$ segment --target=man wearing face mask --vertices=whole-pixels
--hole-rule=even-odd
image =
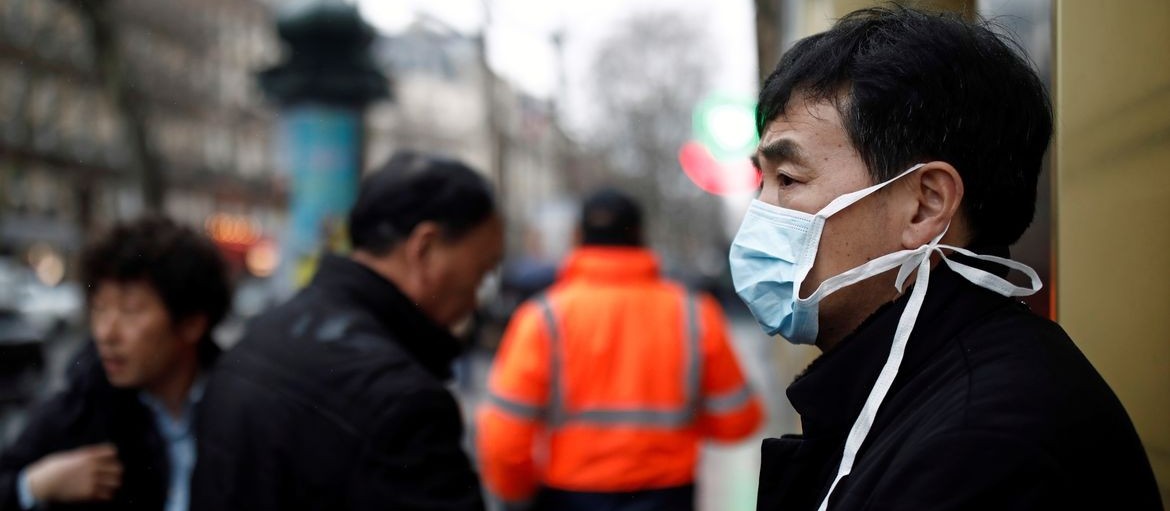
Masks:
[[[502,248],[502,226],[488,181],[460,162],[401,152],[363,182],[348,225],[354,253],[349,257],[325,256],[313,281],[292,300],[253,321],[241,343],[225,355],[225,364],[211,376],[205,395],[206,411],[200,421],[199,465],[194,476],[192,509],[201,510],[478,510],[484,508],[477,479],[462,448],[462,423],[457,402],[444,386],[461,346],[449,330],[474,310],[476,290],[482,278],[500,262]]]
[[[764,442],[758,508],[794,510],[965,509],[1162,509],[1150,465],[1129,418],[1112,391],[1059,326],[1033,314],[1014,298],[1038,291],[1039,277],[1028,267],[1008,259],[1008,246],[1017,240],[1033,218],[1038,177],[1052,128],[1050,104],[1039,78],[1019,55],[987,28],[951,16],[896,8],[862,10],[845,17],[827,32],[804,39],[788,51],[761,89],[757,117],[761,141],[755,159],[765,181],[734,241],[730,254],[734,285],[765,331],[796,343],[815,344],[825,352],[787,390],[802,420],[804,433]],[[1010,269],[1021,272],[1030,285],[1019,288],[1003,278]]]

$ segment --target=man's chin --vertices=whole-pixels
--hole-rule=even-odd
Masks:
[[[106,374],[107,380],[112,387],[120,389],[132,389],[140,386],[136,378],[131,375],[107,372]]]

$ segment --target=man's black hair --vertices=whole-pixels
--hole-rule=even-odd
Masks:
[[[228,311],[231,299],[231,289],[227,266],[219,250],[210,239],[191,228],[164,217],[145,217],[135,221],[117,224],[105,234],[88,245],[82,256],[82,278],[87,299],[91,299],[101,283],[110,281],[124,283],[141,281],[151,286],[160,297],[172,321],[176,322],[199,315],[205,315],[207,322],[207,337]]]
[[[768,123],[794,105],[789,103],[802,96],[811,101],[830,101],[836,105],[850,140],[867,166],[874,182],[886,181],[916,163],[934,160],[947,161],[959,171],[965,190],[962,208],[973,232],[972,246],[1009,245],[1016,241],[1032,221],[1035,208],[1037,180],[1052,131],[1052,109],[1043,84],[1016,46],[1000,38],[984,23],[972,23],[952,14],[929,13],[902,7],[862,9],[841,19],[828,31],[799,40],[785,55],[761,88],[756,118],[758,132],[762,135]]]
[[[606,188],[596,191],[584,200],[580,220],[580,227],[582,235],[582,244],[589,246],[623,246],[634,247],[642,245],[642,211],[637,202],[631,197],[615,189]]]
[[[397,153],[384,165],[363,180],[358,197],[349,217],[349,234],[353,248],[367,251],[377,255],[383,255],[393,249],[421,223],[427,221],[436,222],[447,239],[454,240],[460,238],[495,214],[496,207],[490,183],[481,175],[463,163],[455,160],[406,151]]]

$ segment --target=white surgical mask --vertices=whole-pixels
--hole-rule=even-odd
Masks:
[[[799,289],[814,263],[825,221],[830,216],[921,167],[919,163],[890,180],[859,191],[840,196],[814,215],[769,205],[759,201],[753,202],[733,243],[730,256],[732,276],[737,292],[769,335],[780,334],[795,343],[814,344],[818,330],[818,304],[827,296],[845,287],[897,268],[896,289],[901,292],[911,274],[917,270],[916,282],[897,326],[889,355],[848,435],[837,473],[819,509],[825,511],[831,494],[842,477],[850,473],[858,452],[868,433],[879,408],[896,376],[928,288],[932,255],[937,253],[951,270],[976,285],[1008,297],[1029,296],[1042,288],[1039,276],[1032,268],[1010,259],[978,254],[962,248],[939,244],[946,229],[926,244],[916,249],[894,252],[827,279],[807,298],[799,298]],[[1019,287],[996,275],[950,259],[946,251],[952,251],[972,258],[996,263],[1025,274],[1032,284],[1026,288]]]

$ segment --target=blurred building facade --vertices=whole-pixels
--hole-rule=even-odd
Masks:
[[[385,161],[395,150],[415,150],[457,157],[490,177],[499,191],[501,207],[508,221],[507,244],[509,254],[522,254],[533,230],[539,231],[544,250],[555,257],[568,240],[555,239],[565,231],[559,213],[563,205],[579,195],[582,184],[574,177],[580,164],[580,150],[560,127],[553,103],[525,93],[491,71],[486,62],[486,50],[481,36],[462,34],[441,21],[421,14],[407,29],[398,34],[383,36],[375,45],[375,56],[393,80],[396,102],[374,105],[367,113],[366,168],[371,168]]]
[[[134,138],[134,117],[125,110],[102,67],[107,56],[95,47],[92,14],[103,14],[116,39],[123,75],[165,188],[164,212],[192,225],[202,225],[239,259],[259,239],[280,237],[286,222],[285,208],[288,180],[276,155],[276,112],[257,88],[255,73],[277,61],[282,51],[273,26],[281,0],[100,0],[83,10],[84,0],[0,0],[0,251],[18,256],[34,245],[48,244],[65,255],[77,253],[87,235],[117,219],[133,217],[149,209]],[[551,207],[575,197],[574,181],[565,177],[579,150],[558,126],[553,103],[530,96],[491,72],[482,37],[460,33],[436,19],[421,16],[404,32],[380,37],[374,48],[375,58],[392,79],[396,101],[376,103],[367,112],[363,168],[374,167],[402,148],[456,156],[486,173],[497,184],[509,222],[508,243],[511,252],[523,251],[526,234]]]
[[[103,16],[114,37],[121,74],[140,117],[148,148],[157,158],[157,169],[165,178],[165,212],[187,223],[208,226],[225,244],[250,244],[276,228],[283,213],[279,179],[272,156],[272,113],[265,109],[254,83],[253,71],[277,57],[279,49],[272,27],[272,6],[258,0],[110,0],[86,3],[67,0],[0,0],[0,246],[15,255],[36,242],[47,243],[67,254],[76,252],[88,233],[116,219],[135,216],[145,210],[135,158],[130,117],[101,67],[109,56],[94,48],[93,15]]]
[[[394,151],[407,149],[442,154],[462,160],[478,170],[489,173],[493,168],[490,135],[487,129],[489,113],[483,84],[489,75],[481,65],[477,40],[456,31],[440,21],[429,17],[421,17],[399,34],[380,36],[373,49],[377,62],[392,79],[396,102],[374,104],[367,113],[367,132],[366,167],[376,166],[389,158]]]

